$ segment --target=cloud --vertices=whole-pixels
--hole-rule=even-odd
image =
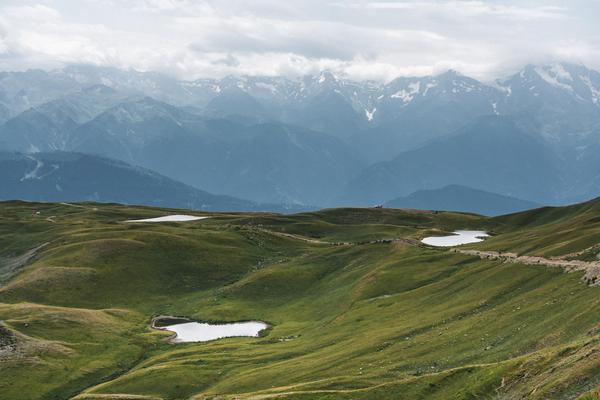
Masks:
[[[167,13],[191,15],[197,15],[209,12],[213,12],[214,8],[204,1],[182,0],[135,0],[127,2],[123,2],[122,6],[127,7],[127,3],[133,12],[145,12],[159,14]]]
[[[191,49],[200,52],[283,53],[291,53],[308,58],[329,58],[348,61],[356,57],[374,57],[381,52],[390,51],[389,42],[394,42],[394,51],[440,51],[447,43],[444,37],[433,32],[414,30],[365,28],[336,22],[310,21],[286,21],[258,18],[243,18],[236,17],[223,20],[207,20],[194,18],[177,18],[177,26],[188,32],[197,32],[200,39],[191,44]],[[203,26],[202,32],[198,32],[197,26]]]
[[[451,13],[455,16],[462,17],[496,16],[501,17],[528,20],[546,18],[560,18],[564,17],[565,7],[555,6],[545,6],[527,7],[505,4],[490,3],[482,1],[456,0],[452,1],[439,1],[435,2],[429,1],[382,1],[359,3],[355,3],[351,5],[352,7],[382,10],[408,10],[426,12],[432,14],[446,14]],[[338,5],[344,7],[343,3],[338,3]]]
[[[213,61],[212,62],[213,65],[224,65],[230,67],[235,68],[240,66],[240,62],[236,57],[231,54],[227,54],[227,56]]]
[[[60,13],[55,9],[39,4],[34,5],[16,6],[10,6],[3,8],[2,12],[4,17],[23,21],[25,20],[34,23],[44,23],[48,21],[57,21],[60,17]]]
[[[438,72],[449,67],[482,79],[492,78],[524,63],[558,59],[566,59],[600,67],[600,30],[591,14],[586,12],[578,1],[569,2],[569,7],[535,0],[522,1],[500,0],[489,1],[461,0],[386,1],[290,0],[284,2],[272,0],[87,0],[80,2],[64,0],[4,0],[5,5],[0,6],[0,69],[53,68],[72,63],[88,63],[146,70],[155,70],[191,79],[201,77],[234,74],[266,75],[311,73],[326,68],[351,77],[387,80],[403,74],[419,75]]]

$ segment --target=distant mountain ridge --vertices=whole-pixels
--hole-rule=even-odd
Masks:
[[[516,122],[509,117],[489,116],[480,119],[457,131],[454,135],[432,143],[421,148],[402,153],[391,161],[376,163],[365,169],[354,179],[347,184],[345,190],[338,200],[343,204],[364,205],[383,202],[389,199],[408,195],[419,190],[443,187],[449,184],[456,184],[513,197],[528,198],[546,202],[553,198],[553,190],[561,184],[560,177],[552,150],[538,138],[521,130]]]
[[[79,126],[69,119],[68,127],[61,129],[58,122],[37,109],[26,112],[0,127],[0,143],[4,143],[6,149],[23,152],[38,151],[72,151],[104,156],[147,168],[192,186],[210,191],[248,199],[260,203],[283,203],[295,206],[311,206],[325,203],[335,196],[345,182],[358,172],[363,165],[356,151],[335,137],[306,129],[277,122],[247,123],[233,119],[209,119],[152,98],[134,96],[107,109]]]
[[[540,204],[507,196],[504,196],[459,185],[449,185],[438,189],[424,190],[415,192],[405,197],[397,198],[389,201],[384,204],[386,207],[399,208],[406,208],[434,210],[469,212],[489,216],[498,216],[540,207]]]
[[[213,211],[267,210],[280,211],[292,211],[276,205],[260,204],[227,196],[215,195],[196,189],[150,171],[137,167],[133,167],[122,162],[85,154],[61,152],[28,154],[0,152],[0,199],[5,200],[17,199],[21,200],[53,202],[66,201],[85,201],[108,202]]]
[[[337,95],[354,110],[362,122],[369,125],[388,123],[398,118],[396,113],[437,98],[452,102],[459,101],[463,102],[470,98],[484,100],[479,106],[481,112],[505,114],[522,108],[524,104],[544,100],[543,93],[561,94],[563,99],[600,108],[600,72],[575,64],[555,63],[541,66],[528,65],[514,75],[489,83],[483,83],[452,70],[434,76],[412,77],[399,77],[387,83],[372,81],[353,81],[325,71],[318,74],[295,78],[256,76],[230,76],[220,79],[200,79],[193,81],[183,81],[163,74],[152,72],[125,71],[114,68],[77,65],[53,71],[30,70],[23,72],[0,72],[0,103],[11,110],[14,115],[27,109],[90,87],[99,85],[124,93],[150,96],[177,106],[194,106],[204,110],[211,101],[227,96],[231,99],[237,94],[245,96],[275,119],[290,123],[295,117],[288,115],[288,111],[300,111],[324,95]],[[221,107],[210,107],[222,112]]]

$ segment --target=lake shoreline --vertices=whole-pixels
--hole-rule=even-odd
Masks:
[[[271,329],[273,325],[264,321],[252,320],[226,321],[217,321],[197,320],[187,317],[164,315],[160,315],[152,318],[150,326],[152,329],[171,332],[173,334],[165,339],[170,343],[174,344],[187,343],[199,343],[212,341],[232,337],[261,337],[265,336],[267,331]],[[179,336],[177,332],[171,329],[174,326],[186,324],[196,324],[205,325],[209,327],[220,327],[228,325],[245,324],[251,324],[249,323],[260,324],[264,326],[253,335],[249,334],[225,336],[217,337],[205,340],[177,340]]]

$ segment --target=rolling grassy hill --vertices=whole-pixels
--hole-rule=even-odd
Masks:
[[[564,273],[561,269],[488,260],[418,244],[421,237],[466,228],[488,230],[494,237],[465,247],[546,256],[570,255],[591,261],[600,239],[600,200],[564,208],[545,208],[494,218],[459,213],[374,209],[335,209],[292,215],[237,213],[212,213],[208,219],[184,223],[130,224],[122,221],[164,215],[176,210],[114,205],[4,202],[0,209],[0,398],[39,399],[391,399],[522,399],[597,399],[600,387],[600,289],[581,282],[582,272]],[[272,326],[258,338],[232,338],[203,343],[169,344],[166,332],[149,329],[150,319],[157,315],[174,315],[209,321],[263,320]]]

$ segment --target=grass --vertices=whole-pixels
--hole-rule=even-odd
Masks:
[[[600,208],[595,202],[566,208],[544,209],[496,218],[456,213],[437,213],[383,209],[334,209],[288,216],[270,214],[220,213],[198,222],[126,225],[123,220],[163,215],[174,210],[87,203],[72,205],[7,202],[0,204],[0,272],[3,260],[13,259],[44,243],[49,243],[0,288],[0,319],[17,345],[10,351],[0,351],[0,398],[41,399],[90,398],[199,399],[207,398],[374,399],[586,398],[594,399],[600,387],[600,289],[582,284],[579,273],[567,274],[557,269],[490,261],[415,244],[416,239],[461,228],[486,229],[495,236],[471,247],[549,256],[584,251],[600,241]],[[167,333],[148,329],[154,315],[175,315],[210,321],[264,320],[273,327],[261,338],[231,338],[206,343],[170,344],[164,340]],[[413,239],[408,241],[377,242],[395,238]]]

